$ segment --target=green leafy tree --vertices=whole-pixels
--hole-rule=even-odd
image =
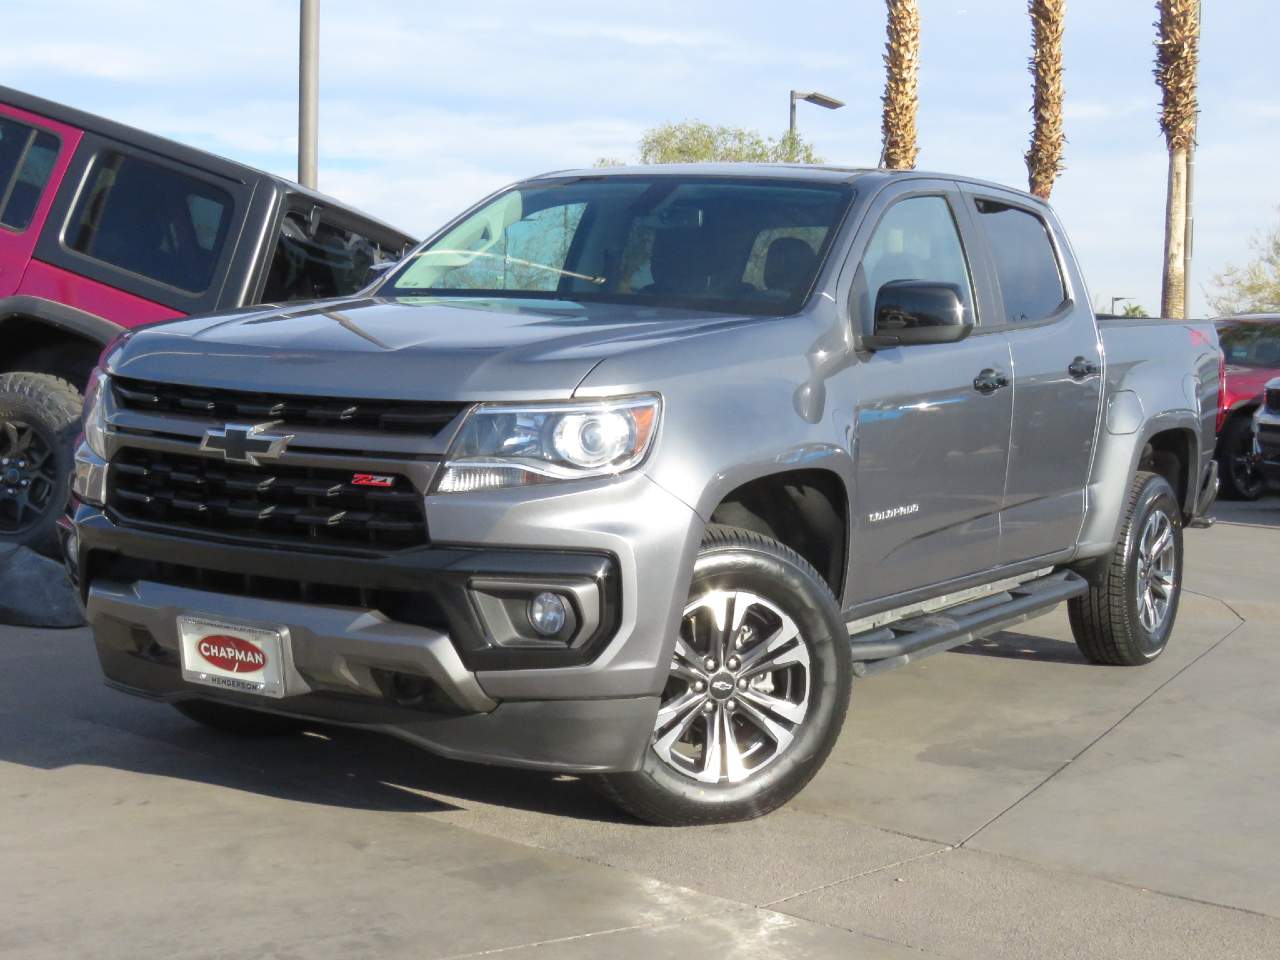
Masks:
[[[1146,310],[1141,304],[1130,303],[1125,305],[1120,316],[1131,318],[1147,318],[1150,316]]]
[[[797,135],[794,139],[789,133],[777,138],[768,137],[754,130],[707,123],[695,120],[688,120],[678,123],[665,123],[646,131],[639,143],[639,163],[644,164],[658,164],[708,162],[793,162],[810,164],[821,163],[812,146]],[[611,158],[599,158],[594,165],[600,167],[619,165],[621,161]]]
[[[1213,278],[1218,291],[1209,298],[1213,310],[1221,315],[1255,312],[1280,312],[1280,224],[1270,230],[1255,236],[1250,243],[1255,255],[1252,260],[1243,266],[1232,265]]]

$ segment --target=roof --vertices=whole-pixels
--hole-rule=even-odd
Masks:
[[[309,197],[321,203],[355,213],[365,220],[406,237],[410,235],[338,199],[303,186],[284,177],[93,114],[8,87],[0,85],[0,102],[112,140],[120,141],[222,177],[247,184],[255,180],[269,180],[292,192]]]

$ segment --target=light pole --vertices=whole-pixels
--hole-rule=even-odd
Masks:
[[[304,186],[313,189],[317,189],[318,153],[318,94],[319,72],[319,0],[301,0],[300,9],[298,166],[298,182]]]
[[[1110,313],[1115,315],[1116,302],[1132,300],[1132,297],[1119,296],[1117,297],[1112,297],[1111,302]]]
[[[793,90],[790,91],[789,113],[789,142],[790,158],[794,160],[797,134],[796,123],[796,106],[798,101],[805,101],[832,110],[839,109],[845,105],[843,101],[819,92],[809,91],[809,92]]]

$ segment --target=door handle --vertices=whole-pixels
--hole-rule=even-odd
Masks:
[[[1098,373],[1099,369],[1098,365],[1082,356],[1077,356],[1069,365],[1067,369],[1070,376],[1076,380],[1082,380]]]
[[[986,368],[973,381],[973,388],[981,394],[988,395],[1010,384],[1007,375],[992,368]]]

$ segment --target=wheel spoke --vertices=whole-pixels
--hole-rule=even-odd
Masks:
[[[737,783],[745,780],[749,773],[744,764],[742,751],[737,738],[732,715],[725,711],[720,711],[724,728],[724,760],[726,779],[731,783]]]
[[[1173,541],[1171,525],[1166,524],[1162,524],[1158,535],[1151,545],[1151,556],[1152,560],[1158,561],[1172,546]]]
[[[7,421],[3,423],[4,436],[6,441],[5,448],[2,452],[6,455],[16,454],[18,449],[19,436],[16,424]]]
[[[794,724],[800,724],[807,712],[807,703],[803,701],[799,703],[794,703],[788,700],[770,695],[758,690],[749,688],[739,694],[741,700],[749,702],[759,708]]]
[[[754,706],[750,701],[740,700],[740,715],[747,719],[775,743],[778,753],[783,750],[793,741],[793,734],[789,729]]]
[[[695,720],[702,714],[697,709],[689,711],[665,733],[656,739],[654,743],[654,749],[665,762],[674,766],[681,766],[673,756],[673,749],[676,743],[682,739]]]
[[[707,675],[702,666],[702,658],[688,644],[683,637],[677,636],[674,653],[672,670],[678,675],[695,679],[706,679]]]
[[[808,664],[807,648],[799,639],[799,630],[790,618],[784,616],[781,624],[774,634],[759,643],[743,656],[740,671],[741,676],[751,676],[763,672],[775,670],[787,665],[798,663]],[[787,646],[797,640],[794,646]]]
[[[721,715],[724,711],[718,707],[713,713],[705,714],[706,740],[704,748],[702,769],[698,778],[707,782],[719,782],[723,774],[723,763],[724,745],[723,741]]]
[[[704,695],[696,693],[691,688],[666,703],[659,708],[655,729],[661,730],[666,728],[669,724],[691,712],[696,712],[704,698]]]

